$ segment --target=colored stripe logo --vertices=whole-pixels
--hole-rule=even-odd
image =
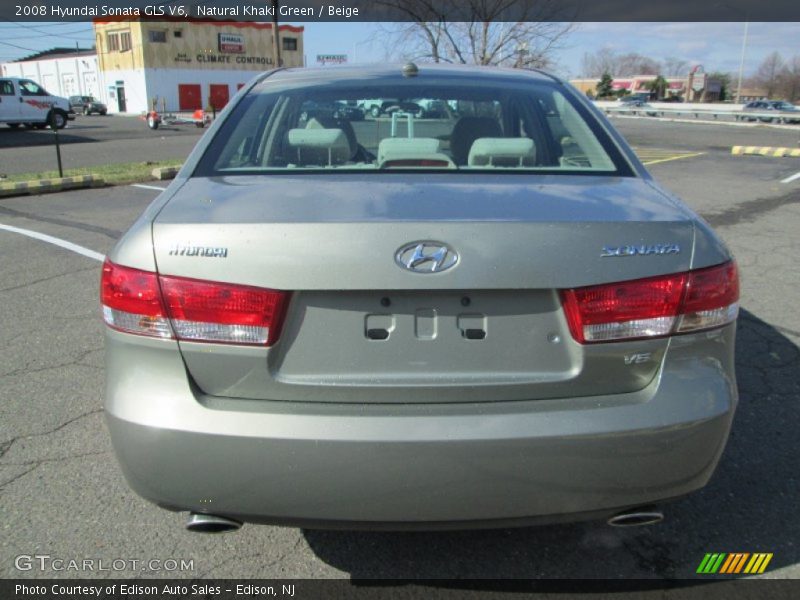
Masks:
[[[696,571],[699,574],[758,574],[763,573],[773,557],[773,553],[706,553]]]

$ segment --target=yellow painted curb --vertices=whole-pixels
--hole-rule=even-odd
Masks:
[[[757,155],[771,157],[800,157],[800,148],[796,149],[785,147],[744,146],[733,146],[731,152],[734,155]]]
[[[105,185],[103,178],[95,175],[85,175],[51,179],[17,182],[4,182],[0,183],[0,197],[6,197],[20,195],[29,195],[56,192],[65,190],[90,187],[97,187]]]

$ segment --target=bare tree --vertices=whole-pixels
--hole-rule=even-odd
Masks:
[[[608,73],[615,77],[627,77],[639,75],[658,75],[661,71],[661,64],[656,60],[637,53],[618,54],[609,47],[604,47],[592,54],[586,53],[582,60],[582,72],[585,77],[600,77],[603,73]]]
[[[593,53],[585,53],[582,59],[582,76],[587,77],[602,77],[602,75],[607,73],[613,76],[619,74],[616,72],[618,66],[616,53],[611,48],[606,46]]]
[[[689,69],[689,61],[675,57],[666,57],[663,62],[663,71],[666,76],[683,76],[687,74]]]
[[[780,85],[781,74],[784,67],[784,63],[782,58],[779,53],[776,51],[768,55],[759,66],[755,76],[755,80],[765,91],[768,98],[772,98],[777,91]]]
[[[796,55],[787,61],[780,74],[779,81],[781,94],[789,101],[793,103],[800,99],[800,55]]]
[[[645,75],[657,75],[661,69],[661,65],[657,60],[635,53],[629,53],[619,57],[619,67],[620,75],[626,76]]]
[[[381,4],[406,17],[409,22],[384,26],[380,32],[384,40],[388,37],[393,48],[401,48],[402,59],[482,65],[502,65],[523,68],[539,68],[551,65],[555,51],[561,48],[564,40],[574,27],[573,23],[555,21],[562,11],[557,0],[540,0],[534,3],[527,0],[376,0]],[[506,21],[509,15],[514,15],[514,21]],[[454,16],[462,20],[452,21],[448,19]],[[564,21],[569,21],[569,15],[563,15]]]

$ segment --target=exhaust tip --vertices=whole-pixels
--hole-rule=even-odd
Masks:
[[[240,530],[242,523],[236,520],[221,516],[215,515],[196,513],[190,513],[189,517],[186,524],[187,531],[202,533],[223,533]]]
[[[660,510],[649,509],[637,509],[620,513],[608,519],[608,525],[616,527],[629,527],[653,525],[663,521],[665,515]]]

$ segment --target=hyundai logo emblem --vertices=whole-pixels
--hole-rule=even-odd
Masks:
[[[446,244],[435,241],[417,241],[405,245],[398,249],[395,255],[395,259],[398,265],[416,273],[438,273],[446,270],[456,265],[460,259],[458,253]]]

